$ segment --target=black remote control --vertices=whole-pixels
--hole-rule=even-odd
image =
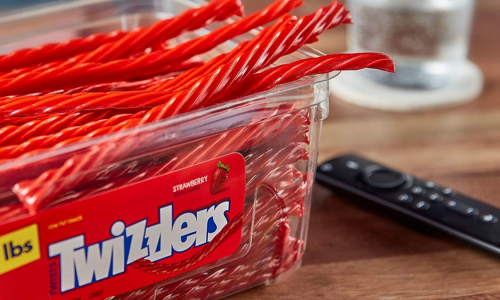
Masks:
[[[340,189],[377,203],[438,228],[450,234],[488,250],[500,254],[500,209],[458,193],[447,187],[442,187],[433,182],[421,179],[389,168],[355,155],[345,155],[333,159],[319,166],[317,172],[317,182],[332,189]]]

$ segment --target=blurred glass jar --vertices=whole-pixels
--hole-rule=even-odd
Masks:
[[[385,53],[395,60],[397,67],[397,74],[388,74],[371,70],[362,71],[364,75],[384,84],[407,88],[432,89],[442,87],[454,79],[467,59],[474,4],[475,0],[349,0],[348,5],[352,12],[355,24],[349,27],[349,52],[363,52],[368,51]]]

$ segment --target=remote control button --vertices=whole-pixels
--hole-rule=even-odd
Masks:
[[[412,206],[416,209],[422,211],[428,210],[430,208],[430,204],[428,202],[421,200],[419,201],[418,201]]]
[[[421,187],[420,186],[416,186],[411,189],[411,190],[414,195],[421,195],[425,194],[425,190]]]
[[[484,223],[488,223],[492,224],[498,222],[498,218],[496,216],[489,214],[485,214],[480,216],[480,220]]]
[[[467,216],[474,216],[479,214],[478,210],[465,204],[458,202],[451,200],[453,201],[447,201],[446,203],[446,207],[455,212],[462,215]]]
[[[454,196],[456,194],[455,191],[450,188],[444,188],[442,192],[444,195],[449,196]]]
[[[405,175],[401,173],[385,168],[377,166],[372,166],[374,167],[367,168],[363,174],[363,178],[364,183],[371,187],[379,189],[393,189],[402,186],[407,180]]]
[[[433,189],[437,187],[437,184],[431,181],[427,181],[425,184],[425,187],[429,189]]]
[[[444,199],[444,197],[438,193],[434,193],[430,194],[427,198],[429,198],[427,199],[433,202],[442,202]]]
[[[328,172],[332,170],[333,169],[333,165],[330,163],[326,163],[320,166],[320,170],[324,172]]]
[[[346,164],[346,165],[349,169],[358,170],[359,168],[359,164],[356,162],[352,161],[348,161]]]
[[[399,195],[397,200],[399,201],[397,202],[406,203],[411,203],[413,199],[412,198],[410,195],[406,194],[402,194],[400,195]]]

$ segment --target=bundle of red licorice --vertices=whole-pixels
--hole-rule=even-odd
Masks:
[[[375,53],[336,54],[275,65],[278,60],[317,40],[318,36],[325,31],[352,22],[349,12],[336,1],[310,15],[298,18],[288,13],[303,3],[299,0],[279,0],[257,13],[244,17],[240,0],[215,0],[204,6],[189,10],[173,18],[162,20],[149,27],[126,32],[118,31],[15,51],[0,57],[0,164],[44,154],[72,145],[95,141],[99,136],[119,135],[114,141],[94,145],[86,151],[73,153],[58,163],[47,162],[44,166],[23,174],[22,180],[12,176],[3,180],[3,184],[13,190],[14,196],[0,201],[0,221],[7,220],[155,177],[226,154],[238,152],[244,156],[246,167],[246,194],[257,206],[245,211],[237,221],[243,227],[242,240],[252,241],[250,249],[240,249],[233,255],[239,259],[174,283],[164,282],[119,296],[112,299],[214,299],[271,280],[299,262],[304,242],[290,236],[290,217],[301,217],[304,211],[303,202],[310,189],[311,175],[296,168],[297,162],[308,160],[309,129],[311,117],[307,110],[297,109],[293,103],[253,108],[252,121],[225,129],[217,133],[182,142],[175,147],[171,145],[149,157],[135,159],[144,153],[144,145],[158,144],[158,135],[129,133],[131,129],[211,107],[268,91],[279,85],[295,82],[303,77],[337,71],[370,68],[393,72],[394,64],[387,56]],[[228,41],[267,24],[258,34],[229,51],[205,61],[204,55]],[[175,273],[196,261],[187,261],[182,265],[165,265],[139,260],[133,266],[149,274]],[[174,40],[185,33],[203,28],[215,22],[226,22],[217,30],[176,45]],[[227,226],[220,235],[231,234],[231,226]],[[216,113],[225,114],[223,108]],[[239,107],[244,111],[246,103]]]

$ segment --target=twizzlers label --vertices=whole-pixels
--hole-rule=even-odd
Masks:
[[[197,268],[235,253],[241,241],[241,219],[244,207],[245,185],[245,166],[243,156],[233,153],[153,179],[68,204],[8,224],[0,225],[0,299],[56,299],[71,300],[102,299],[152,284]]]

